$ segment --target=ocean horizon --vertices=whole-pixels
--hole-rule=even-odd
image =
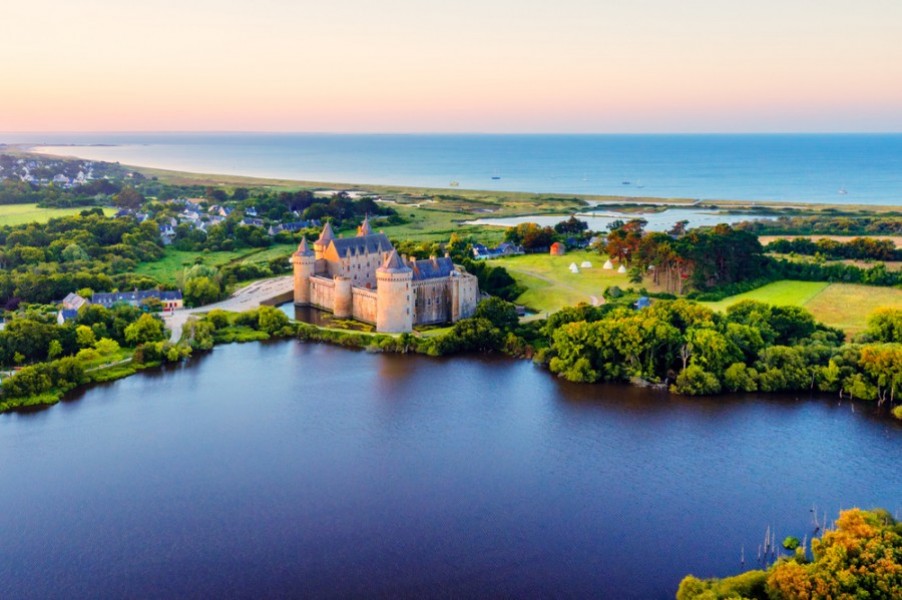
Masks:
[[[475,190],[709,200],[745,200],[779,202],[863,205],[902,205],[902,134],[454,134],[224,133],[0,133],[0,143],[32,145],[36,151],[149,167],[191,172],[364,185],[393,185]]]

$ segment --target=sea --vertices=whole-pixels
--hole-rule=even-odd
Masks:
[[[732,134],[710,135],[392,134],[207,133],[0,133],[0,143],[33,144],[44,152],[174,170],[352,184],[426,186],[435,188],[510,191],[571,195],[575,194],[706,200],[746,200],[795,203],[902,206],[902,134]]]

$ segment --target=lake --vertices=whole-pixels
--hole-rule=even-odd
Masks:
[[[685,220],[688,228],[717,225],[723,223],[732,225],[743,221],[772,220],[774,217],[750,213],[725,213],[717,211],[683,208],[669,208],[663,211],[642,213],[630,212],[609,211],[578,212],[572,215],[586,223],[591,231],[606,231],[611,224],[617,221],[627,222],[633,219],[641,218],[647,222],[645,229],[649,231],[666,232],[673,228],[677,222]],[[554,226],[568,217],[560,215],[526,215],[513,217],[483,218],[467,221],[466,224],[512,227],[522,223],[532,222],[542,226]]]
[[[768,525],[778,536],[812,534],[812,505],[834,518],[839,508],[883,506],[899,514],[902,491],[897,462],[902,450],[902,426],[862,404],[791,397],[725,396],[712,399],[686,399],[628,386],[567,384],[526,361],[479,357],[433,358],[377,354],[285,341],[223,346],[180,367],[142,374],[85,391],[48,410],[0,415],[0,598],[371,596],[593,596],[613,598],[672,598],[682,575],[722,576],[738,571],[743,548],[749,569]]]

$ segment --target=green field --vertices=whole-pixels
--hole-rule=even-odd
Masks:
[[[201,251],[184,251],[168,248],[163,259],[153,262],[142,263],[135,269],[135,273],[153,278],[164,284],[175,284],[185,267],[189,267],[200,262],[206,265],[217,267],[236,262],[265,263],[274,258],[290,254],[295,248],[295,244],[281,244],[262,249],[255,248],[232,251],[211,252]]]
[[[551,256],[547,254],[533,254],[490,261],[491,265],[504,267],[519,284],[529,288],[517,300],[517,304],[522,304],[539,313],[553,312],[565,307],[583,302],[592,304],[592,295],[600,300],[605,289],[615,285],[622,288],[631,287],[627,275],[601,268],[607,258],[591,251],[575,251],[562,256]],[[581,265],[583,261],[589,261],[594,266],[584,269],[580,268],[580,273],[571,273],[569,267],[572,262]]]
[[[792,281],[781,281],[766,285],[753,291],[730,297],[720,301],[704,303],[714,309],[721,311],[742,300],[750,299],[773,304],[801,306],[811,312],[817,320],[831,326],[840,328],[851,336],[861,332],[866,328],[868,316],[877,308],[886,307],[902,308],[902,290],[891,288],[850,284]]]
[[[69,216],[78,214],[82,211],[90,207],[64,208],[40,208],[35,204],[15,204],[11,205],[0,205],[0,225],[18,225],[31,222],[44,223],[52,218]],[[115,209],[109,208],[104,208],[104,213],[108,216],[115,214]]]
[[[744,300],[753,300],[778,305],[786,305],[803,306],[827,288],[830,284],[826,282],[814,282],[785,280],[771,283],[751,291],[726,298],[717,302],[709,302],[703,303],[716,310],[722,311],[731,305]]]
[[[494,245],[502,241],[505,229],[500,227],[477,225],[466,225],[462,223],[475,217],[471,214],[445,210],[398,205],[393,207],[409,222],[402,225],[390,226],[376,226],[376,230],[383,232],[390,238],[398,240],[405,240],[435,242],[447,242],[454,233],[463,236],[473,235],[482,243]]]

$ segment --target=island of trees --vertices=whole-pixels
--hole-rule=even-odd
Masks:
[[[766,569],[753,570],[728,578],[703,580],[689,575],[681,582],[676,596],[677,600],[710,600],[733,599],[768,600],[792,600],[826,598],[865,598],[875,600],[890,600],[898,597],[902,586],[902,523],[897,522],[886,510],[870,510],[852,509],[841,512],[834,527],[812,541],[810,551],[795,538],[784,539],[783,547],[791,551],[791,555],[781,557]]]

